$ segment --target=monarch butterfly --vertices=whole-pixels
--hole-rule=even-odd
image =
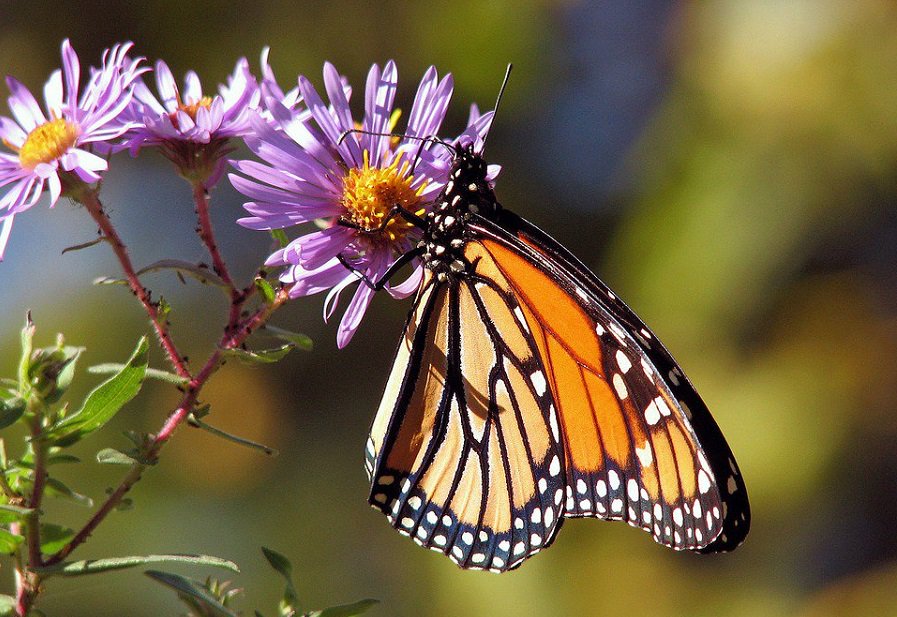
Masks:
[[[449,179],[426,219],[416,219],[425,237],[415,254],[423,259],[424,276],[407,319],[390,376],[367,441],[365,465],[371,481],[369,501],[399,531],[421,545],[446,555],[463,568],[505,572],[551,544],[565,517],[590,517],[624,520],[651,533],[655,541],[675,549],[711,553],[731,550],[742,543],[749,529],[749,506],[744,483],[729,447],[703,401],[667,350],[630,308],[576,258],[545,232],[500,206],[488,179],[485,158],[471,145],[454,149]]]

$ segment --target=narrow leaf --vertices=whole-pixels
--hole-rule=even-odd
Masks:
[[[270,234],[275,241],[282,248],[286,247],[289,243],[289,239],[283,229],[274,229],[270,230]]]
[[[148,344],[146,337],[142,337],[131,357],[122,370],[93,390],[87,397],[82,408],[74,414],[50,427],[47,432],[50,439],[55,440],[55,445],[63,446],[72,444],[103,426],[129,401],[139,392],[146,373]]]
[[[79,244],[67,247],[62,250],[61,254],[66,254],[64,253],[80,250],[94,246],[104,241],[106,237],[102,236],[93,240]]]
[[[277,362],[286,356],[295,346],[289,343],[279,347],[270,349],[254,351],[238,348],[224,350],[223,353],[236,358],[248,364],[268,364]]]
[[[175,574],[151,570],[144,573],[149,577],[166,586],[176,591],[181,599],[197,602],[207,611],[207,615],[214,617],[239,617],[237,613],[227,608],[206,589],[197,582],[185,577]]]
[[[80,458],[76,456],[68,454],[55,454],[49,456],[46,461],[48,466],[59,464],[77,463],[82,462]]]
[[[45,554],[53,554],[60,550],[74,537],[75,533],[72,529],[53,524],[46,523],[40,525],[41,535],[41,551]]]
[[[46,481],[47,494],[56,497],[60,497],[68,500],[85,507],[93,507],[93,500],[89,497],[78,492],[72,489],[56,478],[48,477]]]
[[[0,528],[0,553],[5,554],[13,554],[24,540],[24,538],[20,535],[14,534],[5,529]]]
[[[17,397],[0,401],[0,429],[5,428],[13,424],[21,418],[26,408],[26,402],[22,399]]]
[[[139,463],[136,459],[125,453],[112,448],[105,448],[97,453],[96,458],[97,462],[105,464],[133,465]]]
[[[22,388],[28,382],[31,363],[31,356],[33,348],[33,338],[35,330],[35,326],[31,316],[31,311],[26,312],[26,324],[21,333],[21,343],[22,353],[18,369],[18,381]]]
[[[216,274],[206,266],[200,265],[185,261],[173,259],[165,259],[153,263],[143,268],[137,272],[137,276],[150,272],[154,272],[164,270],[174,270],[180,273],[186,274],[198,280],[203,283],[227,288],[227,285],[221,277]]]
[[[365,599],[354,603],[330,607],[319,611],[312,611],[307,614],[308,617],[352,617],[367,612],[370,608],[379,603],[379,601],[374,599]]]
[[[266,323],[262,328],[276,337],[287,342],[304,351],[312,351],[313,347],[313,342],[311,338],[305,334],[289,331]]]
[[[270,304],[274,301],[276,294],[272,285],[266,280],[260,277],[255,277],[254,283],[259,292],[262,296],[266,304]]]
[[[279,452],[275,449],[260,443],[228,433],[202,421],[192,413],[189,419],[191,425],[204,430],[214,435],[242,446],[260,450],[270,456],[276,456]]]
[[[188,383],[188,380],[170,372],[152,368],[146,368],[145,378],[151,378],[177,385],[184,385]],[[87,369],[89,373],[98,374],[112,374],[120,371],[126,366],[118,363],[105,363],[92,366]]]
[[[120,279],[112,277],[105,276],[101,276],[94,279],[92,282],[95,285],[128,285],[128,281],[124,279]]]
[[[284,593],[282,605],[297,611],[298,597],[292,578],[292,564],[285,556],[273,550],[263,546],[261,550],[269,563],[284,579],[286,585]]]
[[[234,572],[239,572],[239,567],[233,561],[206,555],[167,554],[154,555],[133,556],[65,562],[48,567],[39,569],[41,574],[57,574],[65,576],[76,576],[124,569],[158,563],[181,563],[222,568]]]
[[[0,504],[0,524],[6,524],[21,521],[27,518],[33,511],[32,509],[10,504]]]

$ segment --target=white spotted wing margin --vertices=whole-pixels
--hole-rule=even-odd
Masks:
[[[750,509],[744,479],[726,440],[703,400],[672,355],[641,319],[577,258],[545,232],[508,210],[501,210],[495,220],[486,220],[483,231],[516,248],[541,269],[553,273],[591,314],[594,319],[609,331],[603,334],[605,375],[613,375],[616,370],[623,384],[615,388],[618,398],[621,391],[629,394],[640,409],[649,410],[658,390],[665,392],[674,403],[669,411],[684,418],[700,449],[695,459],[699,467],[709,467],[709,481],[712,485],[701,502],[719,495],[720,512],[704,509],[703,517],[718,515],[721,519],[721,526],[711,522],[704,528],[719,529],[711,543],[703,542],[694,547],[681,543],[664,541],[665,532],[660,534],[662,543],[703,553],[727,552],[744,543],[750,527]],[[635,507],[636,513],[644,518],[628,522],[653,531],[656,539],[654,508],[647,516],[646,507],[650,505],[640,498],[630,499],[624,493],[623,502],[641,502],[642,509]],[[673,528],[681,515],[674,508],[663,507],[661,528],[668,524],[672,512]],[[568,467],[569,491],[578,504],[577,483]],[[595,516],[574,506],[567,516]],[[604,488],[599,479],[594,486],[588,486],[588,497]],[[624,372],[630,362],[636,370]],[[602,499],[595,498],[595,506],[602,506]],[[621,488],[626,489],[626,482],[621,482]]]
[[[446,555],[462,568],[502,572],[516,567],[551,543],[562,522],[564,478],[562,447],[552,436],[549,417],[550,395],[536,387],[530,377],[536,352],[532,346],[508,348],[493,321],[514,324],[513,299],[490,293],[487,299],[480,294],[483,289],[466,273],[439,282],[427,272],[410,314],[383,398],[371,430],[366,459],[371,479],[370,504],[385,514],[393,527],[423,546]]]

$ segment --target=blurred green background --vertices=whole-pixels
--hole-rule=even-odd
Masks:
[[[710,557],[673,553],[627,525],[570,520],[552,548],[506,576],[466,572],[399,536],[367,505],[362,450],[408,305],[380,297],[348,349],[335,350],[335,325],[321,323],[321,297],[299,300],[277,315],[275,323],[313,335],[317,347],[263,371],[229,363],[206,391],[213,424],[278,448],[281,456],[270,459],[184,427],[134,492],[135,511],[113,515],[75,556],[82,558],[153,552],[210,552],[241,564],[245,607],[271,613],[282,586],[264,562],[258,546],[269,545],[294,560],[303,602],[310,608],[374,596],[382,601],[371,616],[529,615],[897,615],[897,383],[897,6],[890,0],[754,2],[549,2],[485,0],[444,3],[152,1],[137,3],[0,2],[0,73],[16,75],[37,93],[58,61],[60,40],[70,36],[85,65],[97,63],[103,47],[131,38],[142,55],[166,60],[178,76],[193,67],[211,90],[245,54],[256,69],[261,46],[272,45],[272,63],[283,86],[304,72],[319,86],[322,62],[332,60],[359,91],[370,62],[398,61],[401,100],[407,110],[419,77],[430,63],[455,74],[456,90],[446,133],[461,130],[470,101],[491,107],[507,61],[516,67],[489,146],[491,160],[505,166],[496,188],[502,203],[543,227],[574,251],[639,312],[683,364],[725,432],[747,480],[755,520],[748,542],[734,554]],[[65,201],[50,212],[43,204],[18,217],[0,274],[0,375],[13,375],[23,314],[31,307],[43,345],[58,331],[89,349],[81,364],[122,361],[148,326],[132,297],[119,287],[91,287],[93,278],[118,272],[106,246],[60,255],[63,248],[95,237],[89,218]],[[138,265],[164,257],[207,260],[194,234],[190,190],[156,154],[115,160],[103,196]],[[177,615],[177,601],[136,570],[92,578],[50,581],[41,608],[49,615]],[[214,290],[155,274],[147,284],[174,304],[175,337],[193,358],[204,357],[223,315],[224,299]],[[224,185],[214,193],[216,223],[224,251],[241,275],[249,276],[269,251],[267,238],[234,225],[242,200]],[[86,461],[102,446],[125,447],[122,429],[157,430],[178,392],[148,383],[143,394],[116,419],[115,427],[79,445]],[[60,468],[61,477],[99,500],[119,469],[87,463],[88,481]],[[55,502],[49,512],[72,526],[84,521],[90,512]],[[11,589],[11,571],[3,562],[1,586]],[[81,394],[98,381],[85,375]],[[197,579],[213,572],[183,569]]]

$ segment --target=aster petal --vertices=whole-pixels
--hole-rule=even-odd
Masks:
[[[354,238],[354,231],[342,226],[336,225],[329,228],[308,234],[297,239],[299,246],[300,265],[307,269],[315,269],[343,252]]]
[[[353,123],[349,101],[343,86],[341,77],[333,65],[327,61],[324,66],[324,79],[326,91],[337,119],[341,132],[355,128]],[[363,161],[363,156],[355,134],[349,134],[342,142],[349,151],[351,157],[358,165]]]
[[[47,182],[50,194],[50,207],[54,206],[60,197],[62,189],[60,179],[57,173],[52,173],[46,177]]]
[[[7,76],[6,82],[11,95],[8,99],[8,104],[11,112],[16,120],[26,132],[30,133],[36,127],[47,122],[47,120],[44,115],[32,94],[23,84],[13,77]]]
[[[78,56],[72,47],[69,39],[65,39],[62,44],[62,49],[61,53],[62,57],[65,76],[67,100],[67,106],[71,109],[75,109],[78,107],[77,103],[80,75],[80,64]],[[50,110],[54,109],[51,105]]]
[[[146,114],[150,111],[160,116],[168,114],[167,110],[162,105],[142,79],[135,82],[133,88],[133,97],[142,105],[149,109],[139,110],[141,115]]]
[[[0,116],[0,139],[20,149],[27,137],[27,133],[21,129],[21,127],[11,119],[4,116]]]
[[[280,280],[294,284],[289,292],[292,297],[311,295],[326,291],[343,282],[345,286],[351,284],[355,279],[338,260],[333,259],[317,269],[307,270],[297,267],[291,269],[292,276],[290,281]]]
[[[199,77],[195,71],[189,70],[185,76],[185,85],[184,90],[182,93],[182,101],[186,104],[193,104],[199,102],[203,97],[203,93]]]
[[[350,273],[346,273],[348,274],[333,286],[326,296],[323,309],[324,321],[328,321],[337,307],[341,293],[346,287],[357,281],[357,277]]]
[[[31,175],[22,179],[17,183],[11,187],[9,191],[0,199],[0,211],[6,211],[10,214],[15,214],[23,211],[33,206],[39,198],[44,186],[44,180],[34,175]]]
[[[385,288],[393,298],[400,299],[407,297],[416,292],[420,285],[423,278],[423,269],[419,260],[415,260],[414,267],[412,272],[405,281],[397,285],[386,285]]]
[[[160,101],[164,108],[170,113],[176,111],[178,104],[178,99],[179,95],[176,81],[167,64],[163,60],[158,60],[155,66],[155,72],[157,89],[161,97]]]
[[[437,135],[444,119],[453,93],[453,76],[449,74],[436,84],[436,72],[434,67],[430,67],[423,79],[416,95],[409,117],[407,133],[414,136],[427,137]]]
[[[2,262],[12,227],[14,217],[10,215],[3,218],[0,222],[0,262]]]
[[[394,62],[390,60],[386,64],[381,74],[378,66],[374,65],[369,72],[366,87],[365,114],[364,128],[372,133],[388,133],[390,129],[389,123],[392,112],[397,85],[397,70]],[[366,135],[371,164],[378,167],[381,163],[383,153],[388,147],[390,137],[382,135]]]
[[[366,285],[359,284],[354,295],[341,320],[337,334],[337,344],[338,348],[342,349],[350,342],[358,328],[363,318],[365,313],[373,298],[375,292]]]
[[[329,109],[324,103],[313,86],[308,79],[300,75],[298,80],[300,91],[315,121],[337,151],[345,164],[351,167],[359,167],[363,161],[357,161],[352,157],[351,152],[345,144],[336,147],[342,131],[335,121]]]
[[[98,172],[105,171],[108,167],[107,161],[103,158],[81,149],[73,148],[60,157],[59,162],[63,169],[75,172],[78,177],[84,181],[90,183],[98,181],[101,178]]]
[[[63,103],[63,87],[61,70],[55,70],[51,75],[44,87],[44,99],[48,110],[49,110],[58,117],[62,116],[61,112]]]

